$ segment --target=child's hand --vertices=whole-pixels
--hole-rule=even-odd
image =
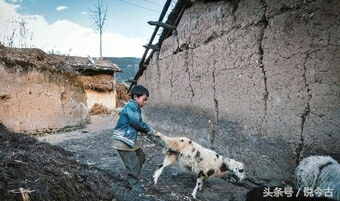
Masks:
[[[154,129],[150,128],[150,130],[146,133],[149,135],[155,135],[156,133],[156,131]]]
[[[157,144],[164,148],[167,147],[166,143],[159,137],[163,135],[159,132],[156,132],[154,135],[150,136],[149,136],[151,140],[152,141],[156,144]]]

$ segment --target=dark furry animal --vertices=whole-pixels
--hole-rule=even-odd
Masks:
[[[298,188],[304,188],[308,187],[314,190],[319,189],[327,189],[325,188],[332,189],[333,200],[340,200],[340,164],[330,156],[322,156],[317,155],[311,156],[305,158],[300,162],[295,171],[295,177],[296,183]]]

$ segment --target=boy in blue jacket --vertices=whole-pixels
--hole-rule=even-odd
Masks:
[[[138,133],[139,132],[145,133],[152,136],[155,134],[155,130],[153,129],[147,124],[142,120],[141,108],[145,105],[149,96],[148,90],[144,87],[140,85],[135,85],[137,86],[133,87],[130,94],[131,98],[129,102],[125,105],[120,114],[120,116],[114,129],[112,138],[114,139],[113,147],[116,148],[126,167],[128,175],[127,179],[129,183],[133,190],[137,192],[141,196],[143,196],[143,193],[140,180],[140,172],[143,165],[145,161],[145,154],[140,146],[140,144],[136,141]]]

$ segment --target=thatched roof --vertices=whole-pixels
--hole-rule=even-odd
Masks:
[[[68,57],[67,61],[66,62],[76,70],[82,74],[107,74],[111,74],[111,75],[115,72],[120,72],[122,71],[118,66],[117,64],[114,64],[108,60],[104,59],[94,59],[89,56],[87,58],[83,57]]]
[[[78,76],[79,81],[84,84],[85,89],[91,89],[93,90],[102,92],[111,91],[114,89],[114,81],[112,75],[100,74],[96,75],[94,75],[88,76],[82,75]]]
[[[71,67],[65,63],[65,59],[60,56],[47,54],[41,50],[36,48],[20,48],[6,47],[0,43],[0,61],[9,69],[13,71],[24,72],[30,71],[34,69],[39,69],[39,71],[62,72],[67,72],[71,74],[75,73]]]

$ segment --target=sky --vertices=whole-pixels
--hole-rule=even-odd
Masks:
[[[99,32],[93,29],[94,20],[90,16],[99,0],[0,0],[0,41],[3,45],[22,48],[37,48],[41,49],[47,53],[75,56],[83,56],[100,57],[100,43]],[[157,21],[161,13],[166,0],[102,0],[105,8],[107,5],[107,18],[103,29],[102,40],[102,57],[142,57],[145,49],[143,45],[148,44],[155,27],[148,24],[147,21]],[[153,42],[157,43],[157,37]]]

